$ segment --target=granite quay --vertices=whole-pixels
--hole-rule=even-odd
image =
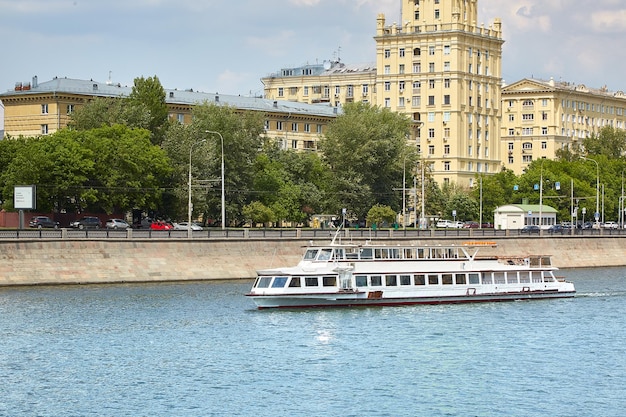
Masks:
[[[236,279],[252,279],[257,269],[296,264],[300,258],[304,247],[312,240],[329,240],[328,236],[315,238],[251,238],[209,239],[203,238],[181,239],[20,239],[0,240],[0,286],[29,285],[109,283]],[[607,236],[560,236],[555,238],[534,236],[517,237],[497,236],[473,238],[462,237],[375,238],[371,240],[392,246],[409,242],[423,244],[463,244],[473,240],[494,242],[497,246],[485,245],[480,252],[480,256],[504,256],[551,255],[554,265],[561,268],[609,266],[626,266],[626,236],[617,235]],[[353,238],[354,243],[364,243],[366,238]]]

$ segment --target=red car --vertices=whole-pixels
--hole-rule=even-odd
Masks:
[[[168,223],[163,221],[158,220],[160,221],[153,221],[150,226],[150,229],[155,230],[170,230],[174,228]]]

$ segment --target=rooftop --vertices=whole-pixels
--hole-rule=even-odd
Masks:
[[[279,101],[266,99],[258,97],[251,97],[200,92],[191,90],[165,89],[166,96],[165,100],[167,104],[195,105],[205,103],[230,106],[241,110],[270,111],[289,113],[332,117],[342,112],[340,108],[332,107],[327,104],[310,104],[288,101]],[[60,93],[80,95],[95,97],[126,97],[132,92],[132,87],[124,86],[117,84],[88,80],[55,77],[54,79],[40,83],[33,77],[33,83],[16,83],[15,88],[4,93],[0,93],[0,99],[12,97],[51,93]]]

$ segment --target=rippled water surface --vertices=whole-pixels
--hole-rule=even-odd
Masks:
[[[576,299],[461,305],[286,311],[256,310],[245,296],[251,281],[210,283],[16,288],[0,290],[0,415],[13,416],[623,416],[626,403],[626,268],[605,268],[561,271],[578,286]]]

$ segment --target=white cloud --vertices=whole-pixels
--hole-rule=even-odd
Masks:
[[[626,9],[621,10],[614,10],[598,11],[591,14],[591,18],[589,20],[592,30],[602,33],[620,33],[626,31]]]

